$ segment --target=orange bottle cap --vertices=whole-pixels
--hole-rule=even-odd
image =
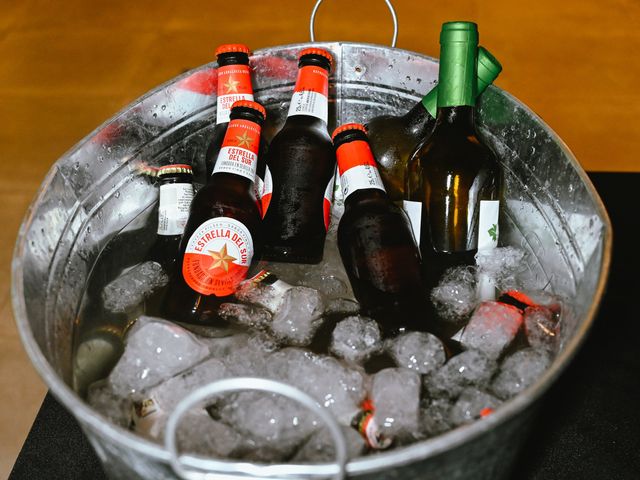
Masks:
[[[256,102],[248,100],[240,100],[233,103],[231,107],[232,111],[235,108],[241,107],[250,108],[260,113],[265,120],[266,116],[266,111],[264,107],[260,104]]]
[[[359,130],[365,133],[366,135],[366,129],[364,125],[363,124],[355,123],[349,123],[341,126],[335,129],[332,135],[332,141],[338,135],[346,131],[353,130]]]
[[[250,49],[244,44],[224,44],[217,47],[215,54],[217,56],[221,54],[228,53],[238,52],[239,53],[245,53],[250,56],[251,52]]]
[[[318,55],[322,56],[326,58],[332,63],[333,63],[333,57],[330,52],[326,50],[318,48],[312,48],[314,47],[310,48],[307,48],[303,50],[298,54],[298,58],[299,58],[305,55]]]

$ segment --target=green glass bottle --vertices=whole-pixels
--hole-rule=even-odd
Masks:
[[[436,120],[432,134],[416,148],[409,158],[404,206],[412,221],[414,232],[421,251],[425,276],[432,283],[436,282],[443,270],[452,265],[472,264],[477,248],[494,248],[498,243],[498,216],[502,185],[502,171],[495,153],[477,136],[474,117],[475,111],[478,31],[475,22],[450,22],[443,25],[440,38],[441,47]]]
[[[405,178],[409,156],[420,142],[431,133],[436,121],[437,107],[438,85],[426,94],[423,99],[405,114],[397,116],[391,115],[384,115],[373,118],[366,125],[372,151],[378,162],[378,168],[389,196],[394,201],[401,201],[404,197]],[[478,47],[476,91],[478,96],[496,79],[502,68],[497,59],[483,47]]]

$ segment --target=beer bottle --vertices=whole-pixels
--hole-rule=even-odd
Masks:
[[[486,248],[497,245],[498,231],[498,215],[502,183],[502,171],[495,154],[477,135],[474,121],[476,81],[476,64],[478,33],[476,24],[469,22],[450,22],[443,25],[440,38],[441,50],[437,103],[437,117],[433,132],[411,155],[409,161],[404,206],[411,219],[422,256],[425,273],[429,272],[430,283],[434,283],[447,266],[473,263],[473,257],[478,248]]]
[[[206,176],[200,183],[206,183],[211,176],[229,123],[231,106],[238,100],[254,100],[250,74],[249,61],[250,50],[245,44],[223,44],[217,48],[215,54],[218,62],[217,77],[217,97],[216,124],[205,156]]]
[[[180,241],[188,219],[190,206],[194,196],[192,166],[184,164],[171,164],[160,167],[156,173],[160,183],[159,190],[158,225],[156,241],[150,250],[147,259],[155,261],[160,264],[168,275],[172,275],[178,254]]]
[[[376,166],[363,125],[357,124],[345,124],[334,131],[333,139],[336,150],[339,173],[345,200],[345,210],[340,221],[337,234],[339,251],[355,295],[362,307],[363,312],[377,320],[385,334],[392,335],[404,329],[425,330],[429,327],[426,317],[426,306],[421,276],[420,257],[407,216],[387,195]]]
[[[192,203],[189,217],[181,243],[177,266],[165,300],[164,314],[167,318],[188,323],[210,323],[215,321],[218,305],[229,300],[240,282],[246,277],[254,254],[258,255],[262,244],[261,220],[259,210],[251,191],[256,174],[257,158],[261,127],[266,115],[265,108],[252,101],[240,101],[233,104],[229,123],[211,179],[196,195]]]
[[[402,116],[384,115],[373,118],[366,124],[369,141],[388,195],[394,201],[402,201],[404,194],[405,178],[409,156],[420,142],[431,133],[435,123],[437,105],[438,85],[426,94],[412,109]],[[502,68],[499,62],[484,47],[479,47],[477,62],[476,95],[480,96],[499,74]]]
[[[264,259],[297,263],[317,263],[322,259],[325,237],[329,222],[335,170],[335,154],[327,129],[328,105],[328,79],[332,58],[331,54],[325,50],[317,48],[308,48],[299,53],[299,71],[286,122],[271,142],[267,156],[267,166],[262,202],[265,238]]]

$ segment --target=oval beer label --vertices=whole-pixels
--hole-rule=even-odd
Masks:
[[[226,296],[234,293],[237,287],[246,277],[254,251],[251,234],[246,226],[233,218],[225,217],[217,217],[208,220],[199,226],[190,237],[184,255],[182,273],[187,284],[194,290],[204,295]]]

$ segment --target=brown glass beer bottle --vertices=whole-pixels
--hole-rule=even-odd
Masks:
[[[414,239],[409,220],[402,210],[389,199],[386,193],[367,139],[364,126],[359,124],[345,124],[334,131],[333,139],[336,150],[339,174],[345,199],[345,210],[338,227],[338,244],[341,256],[355,295],[362,307],[363,312],[377,320],[386,335],[393,335],[405,329],[420,330],[429,329],[424,291],[421,275],[420,254]]]
[[[317,263],[322,259],[325,237],[329,222],[335,170],[335,154],[327,129],[328,103],[328,79],[332,57],[330,53],[322,49],[310,48],[299,53],[299,71],[286,122],[271,142],[267,156],[267,166],[262,201],[265,239],[264,256],[266,260],[300,263]]]
[[[176,272],[172,279],[165,302],[164,315],[173,320],[191,323],[210,323],[215,321],[218,306],[229,299],[238,285],[246,276],[254,255],[259,255],[262,243],[261,221],[259,209],[251,192],[256,174],[257,158],[261,129],[266,113],[262,106],[252,101],[238,101],[231,107],[230,122],[211,179],[196,195],[192,203],[189,217],[181,243]]]
[[[205,156],[206,172],[206,178],[197,180],[204,185],[210,178],[229,123],[231,107],[235,101],[246,100],[254,101],[250,71],[249,60],[250,50],[245,44],[223,44],[218,47],[215,52],[218,64],[217,75],[217,96],[216,125]],[[263,158],[266,151],[266,146],[261,136],[261,143],[259,153],[256,184],[255,189],[257,195],[262,189],[262,181],[264,177],[265,164]]]

